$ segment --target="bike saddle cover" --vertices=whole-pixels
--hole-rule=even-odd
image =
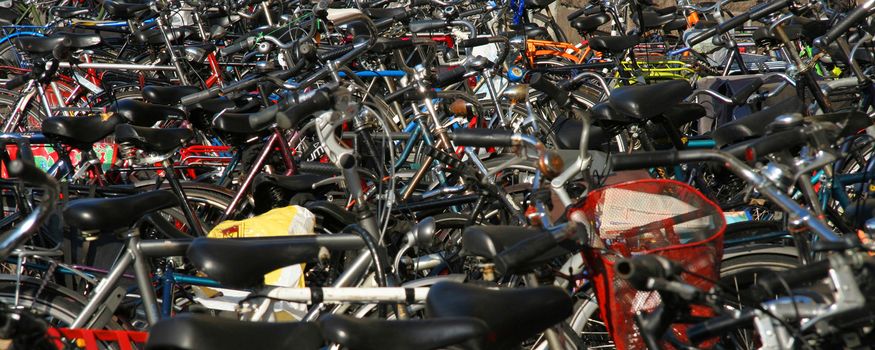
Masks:
[[[623,53],[624,51],[633,47],[638,44],[639,40],[637,36],[598,36],[590,39],[588,43],[589,43],[590,48],[596,51],[615,55]]]
[[[597,30],[598,28],[607,23],[612,19],[608,14],[604,13],[599,13],[593,15],[581,17],[573,20],[570,25],[578,31],[582,35],[586,35]]]
[[[43,134],[62,143],[80,147],[83,146],[88,146],[108,136],[114,132],[116,125],[122,122],[121,118],[115,115],[92,116],[62,117],[51,117],[42,122],[41,130]]]
[[[315,261],[319,253],[319,246],[311,243],[292,243],[281,238],[244,240],[234,239],[215,239],[199,237],[193,240],[188,249],[186,255],[192,262],[197,269],[224,285],[235,288],[251,288],[264,284],[264,275],[270,272],[286,266]]]
[[[119,197],[78,199],[70,202],[63,207],[63,216],[66,224],[84,231],[113,232],[131,227],[146,214],[178,205],[178,200],[175,194],[169,191],[156,190],[133,195]]]
[[[525,2],[526,8],[531,9],[539,9],[546,8],[551,4],[556,1],[554,0],[525,0]]]
[[[198,87],[192,86],[157,86],[151,85],[143,88],[142,95],[145,101],[151,103],[165,105],[175,105],[179,104],[182,97],[196,93],[202,90]]]
[[[128,124],[121,124],[116,126],[115,130],[116,142],[129,144],[139,149],[152,153],[159,153],[164,154],[175,150],[183,146],[187,141],[193,137],[192,130],[185,128],[167,128],[163,129],[143,127],[139,127]]]
[[[812,39],[825,35],[831,28],[830,19],[814,19],[795,15],[791,22],[793,24],[798,24],[802,26],[802,35],[807,38]]]
[[[770,31],[768,27],[760,27],[754,31],[753,36],[754,42],[759,46],[773,46],[781,43],[781,41],[775,34]],[[783,26],[785,32],[791,41],[797,40],[802,36],[803,30],[802,25],[796,24],[788,24]]]
[[[609,98],[609,103],[617,112],[627,116],[642,120],[646,120],[663,114],[675,107],[694,91],[687,81],[683,80],[672,80],[655,84],[645,85],[640,85],[621,87],[613,90]]]
[[[141,42],[144,43],[156,45],[165,44],[165,40],[164,35],[160,29],[156,27],[154,28],[142,31],[136,35],[136,39]],[[196,32],[192,28],[185,26],[187,27],[177,27],[166,31],[167,37],[171,42],[187,38]]]
[[[667,119],[674,127],[680,127],[684,125],[698,120],[706,116],[707,112],[703,106],[693,103],[679,103],[664,113],[663,112],[663,117]]]
[[[110,17],[119,20],[123,20],[134,19],[140,14],[148,10],[150,6],[150,2],[132,2],[109,0],[103,0],[103,8],[109,13]]]
[[[321,321],[322,331],[323,336],[327,341],[339,344],[345,348],[359,350],[401,350],[416,349],[420,350],[441,349],[449,346],[484,337],[488,330],[486,324],[479,319],[467,317],[452,317],[436,319],[402,320],[360,319],[342,315],[330,315]]]
[[[20,49],[30,54],[51,54],[56,47],[70,47],[70,39],[65,36],[58,36],[40,37],[27,36],[23,37],[17,37],[16,40]]]
[[[640,122],[640,120],[630,118],[622,114],[616,112],[607,100],[596,104],[590,109],[592,120],[606,126],[625,126],[631,124]]]
[[[686,18],[682,16],[677,16],[675,19],[669,22],[662,26],[662,29],[667,32],[676,31],[683,31],[688,27],[688,23]]]
[[[538,229],[516,226],[482,226],[479,225],[466,227],[463,233],[462,240],[462,255],[483,257],[492,260],[502,251],[513,246],[518,243],[534,236],[540,233]],[[539,266],[557,257],[568,254],[569,250],[560,245],[558,245],[528,262],[527,267],[531,268]]]
[[[562,289],[554,286],[527,288],[490,289],[474,285],[450,282],[440,282],[430,287],[426,302],[427,314],[433,318],[460,317],[473,317],[483,320],[490,330],[484,340],[486,349],[509,349],[518,347],[521,342],[534,336],[548,328],[563,321],[571,315],[573,303],[569,295]]]
[[[266,130],[275,123],[274,113],[268,117],[268,111],[263,110],[255,113],[224,113],[214,118],[212,123],[212,127],[218,130],[234,134],[258,134]]]
[[[190,112],[201,111],[210,114],[211,119],[213,115],[226,110],[245,111],[260,104],[251,103],[241,108],[232,100],[224,96],[208,99],[187,107]]]
[[[68,46],[72,48],[83,49],[93,47],[99,45],[102,41],[101,37],[97,34],[87,33],[79,33],[63,32],[54,34],[51,36],[62,36],[68,38],[69,40]]]
[[[392,7],[390,8],[369,8],[363,9],[364,13],[370,17],[375,20],[377,19],[388,18],[405,15],[409,11],[403,7]]]
[[[145,349],[152,350],[231,350],[253,349],[274,350],[279,349],[316,350],[321,348],[323,343],[318,325],[311,322],[259,322],[241,321],[228,318],[197,314],[183,314],[170,318],[163,319],[151,328]]]
[[[530,23],[526,23],[512,27],[512,31],[501,32],[499,36],[510,37],[520,35],[524,35],[528,38],[547,37],[548,33],[546,28],[538,26],[535,24]]]
[[[775,120],[780,115],[791,113],[801,113],[804,107],[801,100],[797,97],[793,96],[786,99],[770,107],[749,115],[732,121],[719,126],[710,134],[718,147],[722,147],[734,143],[748,139],[764,135],[768,124]]]
[[[183,111],[172,107],[154,104],[136,100],[127,99],[118,101],[111,105],[108,109],[118,114],[123,117],[131,123],[138,126],[152,126],[159,122],[169,119],[184,119],[186,115]]]
[[[675,20],[678,16],[673,12],[662,14],[658,13],[655,11],[649,9],[643,11],[643,27],[648,30],[655,29],[662,27],[667,24]],[[632,17],[635,18],[637,23],[637,16]]]
[[[564,117],[558,117],[551,128],[554,132],[556,139],[558,149],[578,150],[579,148],[583,123],[581,120],[572,119]],[[603,146],[608,140],[608,136],[604,129],[595,125],[591,125],[588,143],[589,150],[604,150]]]

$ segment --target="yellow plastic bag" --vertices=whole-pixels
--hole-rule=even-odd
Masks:
[[[315,215],[305,208],[297,206],[280,207],[258,216],[238,221],[225,221],[219,224],[210,231],[207,236],[211,238],[265,237],[312,234],[315,226]],[[303,274],[304,264],[300,264],[279,269],[265,275],[265,284],[284,287],[305,287]],[[242,260],[240,264],[246,264]]]

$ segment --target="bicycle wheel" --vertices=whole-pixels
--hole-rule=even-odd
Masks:
[[[31,101],[24,109],[23,114],[18,121],[17,126],[13,131],[27,131],[40,130],[42,122],[46,117],[42,109],[35,105],[35,101]],[[14,110],[18,101],[21,97],[15,91],[0,90],[0,127],[4,126]]]
[[[791,269],[799,266],[796,248],[769,244],[763,244],[747,247],[741,247],[733,248],[726,252],[721,263],[721,284],[732,289],[727,292],[738,294],[752,286],[764,273]]]
[[[203,225],[205,232],[207,232],[218,223],[218,220],[231,203],[233,197],[233,193],[221,187],[202,183],[182,182],[181,186],[185,194],[187,201]],[[187,232],[185,216],[180,208],[171,208],[161,211],[161,214],[177,227],[180,231]],[[252,205],[251,198],[245,198],[240,204],[237,211],[230,217],[235,218],[246,218],[251,212]],[[142,190],[146,191],[155,189],[151,184],[138,187]],[[164,190],[170,190],[170,184],[165,184],[159,189]]]
[[[29,277],[22,277],[19,284],[14,275],[0,275],[0,302],[11,307],[16,307],[26,309],[48,321],[51,325],[63,327],[71,324],[82,310],[87,301],[81,294],[47,281],[43,287],[44,281]],[[107,325],[101,328],[110,329],[122,329],[121,325],[111,320]],[[16,296],[16,285],[20,288]]]
[[[759,276],[769,271],[778,271],[797,267],[799,263],[795,254],[795,248],[791,247],[772,245],[759,245],[753,246],[734,248],[726,253],[721,263],[721,285],[734,286],[737,293],[746,289],[755,283]],[[571,329],[578,334],[588,349],[610,349],[615,348],[613,342],[598,313],[598,304],[595,297],[592,293],[586,293],[575,306],[575,311],[568,322]],[[544,342],[536,347],[536,349],[547,349],[547,344]]]

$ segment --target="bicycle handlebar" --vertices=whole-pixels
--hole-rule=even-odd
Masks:
[[[615,170],[641,169],[649,167],[668,166],[693,162],[718,162],[746,182],[752,185],[765,197],[769,199],[790,215],[792,219],[797,219],[823,240],[831,242],[845,242],[831,228],[821,221],[809,210],[801,206],[793,199],[783,192],[773,183],[756,172],[740,160],[725,152],[714,150],[689,150],[677,151],[671,150],[669,151],[639,152],[630,154],[615,154],[611,156],[611,161]]]
[[[647,254],[630,258],[620,260],[615,263],[614,268],[617,276],[628,281],[634,289],[643,290],[649,290],[648,280],[655,278],[671,278],[680,274],[682,269],[679,264],[664,257],[652,254]]]
[[[296,127],[303,118],[311,114],[324,109],[328,109],[334,101],[332,97],[330,89],[324,88],[320,88],[309,93],[299,96],[298,103],[286,109],[275,114],[278,127],[288,129]]]
[[[699,43],[716,35],[723,34],[742,25],[749,20],[757,20],[782,9],[788,6],[790,0],[776,0],[771,2],[758,5],[743,13],[719,24],[715,27],[712,27],[692,38],[687,42],[688,46],[694,46]]]
[[[15,160],[7,163],[7,169],[9,174],[20,179],[28,184],[41,187],[44,192],[37,208],[30,213],[27,217],[9,232],[5,234],[0,242],[0,258],[4,259],[10,255],[17,247],[29,239],[31,234],[37,231],[54,208],[59,195],[58,184],[56,180],[32,164],[24,162],[21,160]]]
[[[875,8],[875,0],[869,0],[855,9],[845,18],[837,23],[824,35],[815,39],[813,43],[816,47],[824,48],[830,44],[846,32],[853,26],[862,20],[866,19]]]
[[[449,135],[455,144],[461,146],[484,147],[509,147],[514,145],[514,132],[510,130],[479,128],[460,128],[455,130]]]
[[[219,54],[221,57],[225,57],[246,49],[250,48],[254,45],[256,41],[256,37],[251,36],[246,38],[246,39],[225,47],[219,50]]]

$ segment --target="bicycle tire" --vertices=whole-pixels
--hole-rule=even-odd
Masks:
[[[22,276],[20,282],[16,280],[16,275],[0,275],[0,303],[8,305],[15,305],[15,293],[16,285],[20,284],[21,292],[18,298],[20,307],[26,304],[26,308],[37,314],[46,315],[61,323],[51,323],[57,326],[69,325],[83,309],[87,301],[81,294],[48,281],[36,299],[34,295],[43,282],[35,278]],[[119,330],[124,328],[115,322],[111,322],[102,328]]]

